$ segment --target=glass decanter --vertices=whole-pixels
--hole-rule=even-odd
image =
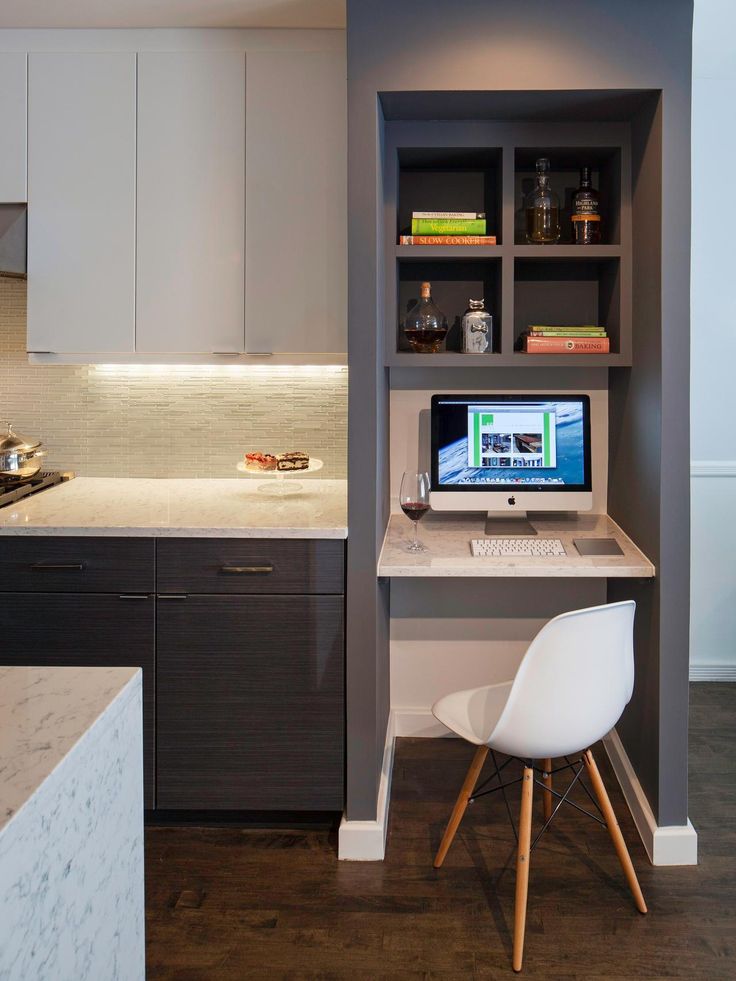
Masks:
[[[436,306],[431,297],[431,283],[422,281],[419,301],[412,307],[406,316],[404,327],[404,334],[413,351],[420,353],[436,353],[440,351],[448,331],[447,320],[444,313]]]
[[[560,237],[559,210],[559,198],[549,185],[549,177],[550,163],[547,158],[541,158],[536,161],[536,182],[535,186],[525,199],[524,204],[526,223],[526,237],[528,242],[534,244],[554,244],[558,242]]]

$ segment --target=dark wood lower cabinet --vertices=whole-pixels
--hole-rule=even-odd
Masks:
[[[194,539],[170,540],[19,536],[1,541],[0,556],[0,663],[10,665],[137,666],[143,669],[144,791],[145,807],[169,810],[342,810],[344,789],[344,648],[343,543],[335,541]]]
[[[342,809],[344,776],[344,682],[343,597],[339,595],[191,595],[157,600],[157,807],[164,809],[200,809],[317,810]]]
[[[154,807],[155,672],[155,607],[153,595],[144,595],[131,598],[108,594],[74,593],[15,592],[0,594],[0,663],[7,665],[60,666],[135,666],[143,669],[144,783],[145,807]]]

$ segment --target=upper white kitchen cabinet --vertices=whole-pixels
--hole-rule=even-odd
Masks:
[[[26,201],[26,54],[18,52],[0,52],[0,203],[17,203]]]
[[[137,297],[136,352],[156,354],[243,353],[244,347],[245,111],[245,53],[236,51],[200,51],[192,52],[140,52],[138,64]]]
[[[247,54],[246,169],[246,352],[342,354],[346,351],[347,286],[347,221],[346,64],[344,51],[255,51]]]
[[[136,55],[128,52],[70,53],[31,53],[28,62],[28,350],[62,354],[93,351],[99,354],[134,351]]]

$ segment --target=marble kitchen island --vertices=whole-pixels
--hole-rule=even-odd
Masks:
[[[145,977],[141,670],[127,667],[0,667],[0,950],[0,980],[5,981],[137,981]]]

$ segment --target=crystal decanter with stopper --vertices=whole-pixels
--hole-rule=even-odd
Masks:
[[[440,351],[448,331],[448,326],[446,316],[434,303],[431,296],[431,283],[422,281],[419,301],[412,307],[406,316],[404,328],[404,334],[413,351],[420,353],[436,353]]]
[[[559,197],[551,188],[549,184],[550,161],[546,158],[539,158],[536,162],[536,181],[535,186],[525,199],[524,206],[526,221],[526,237],[528,242],[534,244],[554,244],[558,242],[560,237],[559,210]]]

